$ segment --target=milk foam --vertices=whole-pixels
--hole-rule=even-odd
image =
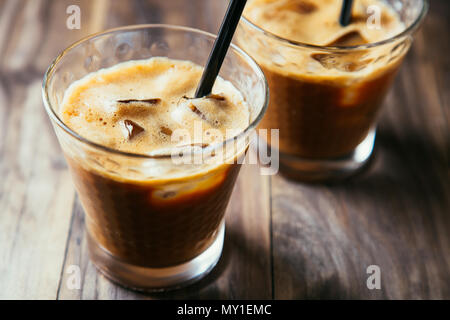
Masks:
[[[266,30],[286,39],[304,43],[325,46],[330,45],[344,35],[353,32],[359,33],[364,40],[354,44],[372,43],[389,38],[401,32],[404,28],[393,9],[383,2],[378,0],[354,0],[352,13],[353,17],[352,23],[345,27],[340,26],[338,20],[343,0],[250,0],[244,13],[249,20]],[[368,27],[367,20],[369,16],[367,12],[369,7],[374,5],[379,7],[381,13],[380,28]]]
[[[232,130],[237,133],[242,132],[250,123],[250,112],[240,93],[230,82],[218,77],[213,90],[214,96],[197,99],[192,99],[204,68],[188,61],[174,60],[161,57],[156,57],[146,60],[125,62],[90,74],[75,82],[67,89],[59,112],[62,119],[71,129],[89,140],[118,150],[141,154],[161,154],[184,145],[181,139],[171,140],[172,134],[181,130],[189,136],[189,144],[200,144],[211,145],[223,141],[226,137],[226,130]],[[196,123],[201,125],[201,135],[194,133]]]
[[[339,23],[339,16],[343,0],[250,0],[244,12],[244,16],[251,22],[265,30],[282,38],[293,41],[320,46],[351,46],[378,42],[392,37],[402,32],[406,28],[394,10],[381,0],[354,0],[352,15],[354,20],[347,26],[343,28]],[[361,50],[332,55],[324,51],[300,48],[281,43],[277,40],[250,29],[246,34],[238,37],[239,44],[257,60],[263,67],[284,75],[291,77],[307,78],[311,81],[326,81],[332,78],[343,82],[351,81],[355,78],[381,72],[387,64],[382,61],[377,65],[371,62],[382,56],[386,56],[388,63],[395,63],[397,60],[389,61],[391,46],[382,46],[365,51]],[[375,28],[372,24],[367,22],[370,15],[367,10],[371,6],[377,6],[381,14],[379,28]]]

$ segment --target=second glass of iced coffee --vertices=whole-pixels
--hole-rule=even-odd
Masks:
[[[427,2],[423,0],[354,0],[350,25],[343,27],[338,23],[342,0],[249,0],[237,36],[238,44],[260,64],[268,80],[270,91],[270,101],[267,113],[261,124],[262,128],[279,130],[279,141],[268,141],[280,154],[280,171],[289,177],[304,181],[318,181],[339,179],[350,176],[364,166],[371,156],[374,144],[377,118],[383,100],[404,57],[411,45],[413,32],[417,29],[427,10]]]

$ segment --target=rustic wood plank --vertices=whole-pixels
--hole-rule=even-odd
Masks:
[[[0,52],[0,169],[2,176],[0,183],[0,253],[1,257],[0,298],[56,299],[60,278],[75,193],[60,149],[41,101],[41,85],[43,73],[62,45],[70,44],[70,35],[63,39],[59,36],[64,33],[66,15],[63,1],[39,1],[15,0],[5,2],[1,11]],[[63,21],[58,29],[51,28],[50,23],[57,21]]]
[[[39,19],[46,22],[42,30],[42,34],[45,35],[40,43],[39,52],[42,52],[38,57],[34,57],[28,61],[37,72],[44,73],[54,58],[64,49],[71,44],[90,34],[101,31],[104,27],[106,19],[106,13],[110,4],[110,0],[79,0],[75,1],[69,0],[45,0],[47,8]],[[66,25],[69,15],[65,12],[69,5],[79,5],[81,13],[81,28],[77,29],[69,30]]]
[[[448,30],[449,3],[444,1],[434,1],[430,13],[388,97],[378,131],[377,153],[372,165],[365,173],[343,184],[329,185],[304,185],[288,181],[278,176],[273,178],[272,190],[274,271],[275,298],[290,299],[318,298],[395,299],[448,299],[450,295],[450,238],[449,234],[450,224],[449,133],[448,67],[450,62],[447,54],[439,54],[450,49],[448,42],[439,35],[439,30]],[[368,290],[366,268],[370,265],[378,265],[381,269],[382,290]]]
[[[123,25],[138,24],[159,23],[181,25],[197,28],[213,33],[217,33],[223,16],[225,12],[227,1],[217,0],[192,0],[188,3],[184,0],[173,0],[169,1],[153,0],[136,0],[132,1],[108,1],[109,7],[105,28],[111,28]]]
[[[2,127],[2,147],[0,151],[2,178],[0,182],[0,258],[3,263],[0,266],[0,275],[1,298],[55,298],[65,247],[65,240],[69,229],[70,209],[74,194],[72,185],[54,138],[40,103],[40,80],[34,80],[28,88],[17,84],[13,87],[10,99],[0,101],[0,105],[8,107],[5,120],[6,127]]]
[[[20,10],[17,16],[10,22],[13,27],[8,33],[9,41],[4,54],[4,58],[8,63],[3,65],[3,70],[7,72],[24,71],[33,60],[38,50],[43,38],[43,29],[46,25],[41,20],[49,6],[42,0],[38,0],[33,2],[25,1],[19,1]]]
[[[1,17],[0,22],[0,57],[2,57],[7,48],[8,42],[10,39],[9,34],[13,28],[14,24],[13,22],[15,17],[16,17],[20,8],[21,2],[19,1],[2,1],[2,7],[0,13]]]
[[[41,14],[43,2],[14,1],[13,6],[9,0],[2,12],[0,20],[10,22],[9,32],[2,33],[0,38],[2,51],[0,66],[0,170],[2,178],[0,182],[0,260],[4,263],[0,265],[1,274],[0,278],[1,298],[55,298],[65,247],[65,239],[69,228],[70,208],[74,192],[53,133],[41,103],[41,77],[13,59],[15,50],[21,50],[18,55],[33,49],[36,42],[32,39],[17,41],[9,37],[16,31],[15,23],[21,23],[24,19],[29,18],[36,22],[31,16]],[[25,33],[23,37],[44,37],[33,33]],[[24,10],[13,9],[15,4]],[[24,30],[30,29],[28,25],[23,25]]]

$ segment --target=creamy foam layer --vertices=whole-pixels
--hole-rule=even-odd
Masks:
[[[324,46],[333,45],[354,45],[377,42],[394,36],[402,31],[404,27],[393,9],[380,0],[354,0],[351,24],[345,27],[341,26],[338,21],[343,0],[250,0],[244,13],[249,20],[266,30],[283,38],[304,43]],[[380,10],[380,28],[372,27],[373,18],[369,22],[369,28],[367,23],[369,16],[368,10],[369,6],[377,6]],[[343,38],[344,35],[351,35]]]
[[[62,119],[70,128],[85,138],[95,142],[118,150],[142,154],[170,154],[174,148],[197,146],[205,147],[222,141],[241,132],[250,124],[250,112],[240,93],[230,82],[217,78],[213,91],[213,95],[199,99],[192,99],[202,73],[203,68],[191,62],[156,57],[148,60],[126,62],[88,75],[72,84],[66,92],[59,112]]]
[[[285,39],[303,43],[324,46],[350,46],[378,42],[392,37],[402,32],[406,28],[394,10],[382,1],[378,0],[355,0],[353,5],[352,22],[344,28],[338,23],[342,0],[250,0],[244,13],[245,17],[263,29]],[[242,33],[238,40],[240,45],[247,51],[265,68],[290,77],[305,79],[309,81],[327,81],[331,79],[344,82],[351,81],[357,78],[373,76],[383,72],[391,65],[398,62],[401,56],[401,50],[407,49],[406,45],[396,52],[392,51],[396,44],[381,46],[365,50],[342,51],[338,53],[332,53],[318,49],[290,46],[251,28],[247,28],[248,32]],[[380,11],[379,28],[374,28],[373,24],[376,20],[368,19],[370,15],[367,11],[370,6],[376,6]]]

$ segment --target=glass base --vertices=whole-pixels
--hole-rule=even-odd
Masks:
[[[358,172],[369,160],[372,154],[377,130],[373,129],[369,133],[365,139],[358,145],[354,151],[347,156],[333,159],[321,160],[300,158],[280,153],[280,170],[281,174],[291,179],[308,182],[317,182],[341,180],[349,177]]]
[[[156,292],[171,290],[183,287],[201,279],[209,273],[217,263],[221,255],[223,247],[225,228],[225,224],[223,222],[216,237],[212,245],[201,254],[190,261],[179,265],[163,268],[151,268],[141,267],[129,264],[118,259],[112,255],[91,238],[88,233],[88,241],[89,253],[92,261],[99,271],[103,273],[106,277],[119,284],[128,288],[139,291]]]

